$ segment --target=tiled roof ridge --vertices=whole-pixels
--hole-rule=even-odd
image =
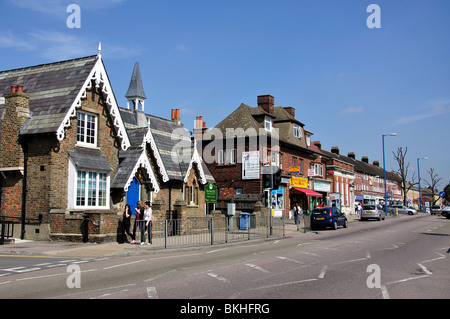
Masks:
[[[24,67],[17,68],[6,70],[0,70],[0,74],[5,73],[13,72],[32,69],[36,69],[46,67],[53,65],[57,65],[64,64],[71,62],[81,61],[86,60],[92,59],[98,57],[97,55],[91,55],[89,56],[81,57],[77,58],[54,62],[46,63],[35,65]]]

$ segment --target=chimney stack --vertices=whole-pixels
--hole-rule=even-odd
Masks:
[[[368,156],[363,156],[361,160],[363,162],[369,164],[369,160]]]
[[[274,97],[270,95],[261,95],[257,97],[257,99],[258,107],[262,108],[264,111],[272,115],[274,114]]]
[[[0,129],[2,133],[2,146],[7,145],[9,147],[0,147],[0,161],[3,167],[23,167],[24,161],[24,157],[22,147],[19,141],[20,130],[26,121],[30,118],[29,101],[29,95],[23,92],[23,85],[15,85],[10,87],[10,92],[3,95],[5,99],[4,109],[0,125]]]
[[[314,141],[313,144],[318,148],[321,150],[321,142],[319,141]]]
[[[332,147],[331,152],[337,155],[339,155],[339,147]]]
[[[379,161],[373,161],[373,165],[377,167],[379,167],[380,163],[379,165]]]
[[[293,117],[295,118],[295,108],[291,107],[283,107],[284,109],[285,110]]]
[[[349,158],[356,159],[355,152],[349,152],[348,155]]]

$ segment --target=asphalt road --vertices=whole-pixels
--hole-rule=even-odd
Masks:
[[[419,215],[381,221],[354,222],[346,229],[324,230],[284,239],[255,244],[212,246],[190,251],[177,252],[148,256],[126,257],[103,259],[58,260],[44,257],[0,257],[0,298],[125,299],[243,299],[258,300],[287,298],[354,299],[450,298],[450,221],[439,216]],[[65,264],[58,267],[33,266],[46,263],[51,264]],[[18,267],[22,269],[40,268],[21,272],[7,271]]]

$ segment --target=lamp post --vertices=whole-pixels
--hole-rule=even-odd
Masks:
[[[419,189],[419,211],[422,211],[421,198],[421,194],[420,177],[420,170],[419,161],[422,159],[428,160],[430,158],[426,157],[421,157],[423,158],[417,158],[418,172]]]
[[[384,178],[384,191],[385,207],[385,211],[386,217],[388,213],[387,206],[387,185],[386,178],[385,159],[385,154],[384,137],[387,136],[397,136],[397,133],[392,133],[390,134],[383,134],[382,137],[383,158],[383,162]]]

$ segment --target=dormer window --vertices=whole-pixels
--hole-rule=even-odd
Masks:
[[[77,143],[84,145],[96,146],[97,142],[97,116],[89,113],[80,112],[78,113],[77,132]]]
[[[294,137],[301,138],[302,136],[302,130],[300,125],[296,124],[294,124],[293,127],[293,133]]]
[[[272,130],[272,118],[267,116],[265,116],[265,130],[269,132],[273,131]]]

